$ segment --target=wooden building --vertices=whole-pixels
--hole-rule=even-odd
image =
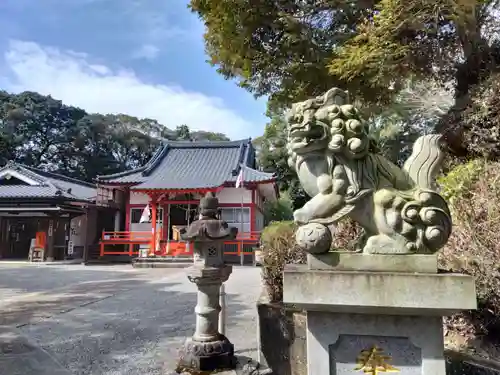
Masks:
[[[9,163],[0,170],[0,259],[27,259],[33,244],[39,249],[43,250],[44,259],[48,261],[74,259],[85,259],[92,244],[98,242],[100,235],[101,228],[105,228],[113,225],[114,209],[107,207],[98,207],[96,203],[96,186],[79,180],[48,172],[14,163]],[[106,224],[107,217],[112,221]]]
[[[226,254],[240,256],[245,253],[250,254],[253,248],[258,244],[260,232],[264,226],[263,204],[267,200],[274,200],[278,197],[274,175],[256,170],[255,151],[249,139],[238,141],[219,141],[207,142],[174,141],[164,143],[147,164],[141,168],[117,174],[98,177],[98,197],[112,201],[121,208],[116,212],[114,231],[103,232],[101,242],[101,256],[148,256],[165,257],[188,256],[192,254],[189,244],[180,240],[179,230],[197,218],[200,198],[209,191],[215,192],[220,202],[222,219],[239,229],[239,235],[236,241],[227,244]],[[235,186],[238,176],[242,182],[240,187]]]

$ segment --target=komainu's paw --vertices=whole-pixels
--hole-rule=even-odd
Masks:
[[[307,223],[309,222],[311,218],[307,211],[303,209],[299,209],[295,211],[293,215],[294,216],[294,220],[298,225],[302,225]]]

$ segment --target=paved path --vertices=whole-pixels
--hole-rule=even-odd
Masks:
[[[51,374],[134,375],[161,374],[175,365],[177,350],[186,336],[192,334],[194,323],[193,309],[196,301],[195,287],[187,279],[182,269],[166,269],[136,270],[128,266],[97,266],[87,267],[74,265],[60,266],[0,265],[0,375],[47,375]],[[260,292],[260,269],[235,267],[226,287],[228,295],[228,313],[226,334],[230,338],[239,354],[256,358],[256,312],[255,303]]]

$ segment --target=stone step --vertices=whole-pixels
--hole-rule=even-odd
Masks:
[[[176,257],[168,256],[166,257],[153,257],[137,258],[133,259],[132,264],[133,268],[175,268],[182,267],[182,268],[191,266],[193,263],[192,257]]]

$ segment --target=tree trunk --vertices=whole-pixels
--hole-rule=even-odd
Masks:
[[[477,21],[476,14],[471,14],[469,20],[468,24],[458,28],[458,33],[464,55],[464,62],[458,65],[455,74],[456,83],[455,96],[455,104],[449,111],[439,122],[436,127],[437,131],[443,134],[445,143],[448,147],[448,151],[454,156],[463,157],[469,154],[467,147],[463,140],[465,131],[461,116],[463,111],[471,104],[471,89],[489,77],[495,66],[492,49],[481,35],[480,26]]]

